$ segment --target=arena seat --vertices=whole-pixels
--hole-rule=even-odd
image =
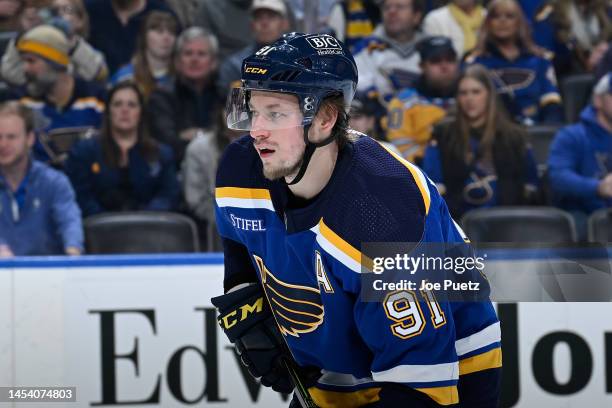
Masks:
[[[527,128],[528,140],[531,146],[538,169],[538,175],[541,177],[545,172],[547,168],[547,164],[549,149],[551,143],[561,126],[557,125],[536,125]]]
[[[533,243],[571,243],[576,242],[576,234],[574,221],[569,213],[553,207],[497,207],[478,209],[470,211],[463,216],[461,222],[467,236],[474,242]]]
[[[52,163],[61,168],[66,160],[73,145],[77,143],[78,141],[95,137],[97,130],[90,127],[79,127],[77,128],[60,128],[51,130],[49,133],[41,132],[38,138],[43,148],[49,156]]]
[[[84,221],[84,225],[86,245],[86,252],[91,254],[179,253],[199,252],[199,244],[196,225],[193,220],[183,215],[169,212],[152,212],[124,212],[104,213],[88,217]]]
[[[562,82],[561,87],[564,109],[565,118],[567,123],[573,123],[577,121],[582,110],[589,102],[593,85],[595,84],[595,78],[593,74],[587,74],[577,74],[566,77]]]
[[[588,223],[588,238],[590,242],[603,243],[607,243],[612,242],[612,208],[605,208],[596,211],[589,216]]]

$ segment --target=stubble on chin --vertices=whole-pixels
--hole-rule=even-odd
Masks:
[[[263,173],[265,178],[271,181],[276,181],[281,179],[292,175],[297,174],[302,163],[303,159],[301,158],[296,164],[290,165],[285,164],[279,167],[274,167],[263,165]]]

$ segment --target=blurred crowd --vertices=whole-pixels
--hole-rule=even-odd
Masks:
[[[97,214],[126,211],[165,211],[185,214],[197,222],[203,249],[218,250],[214,232],[214,187],[217,162],[225,146],[242,135],[225,128],[225,99],[232,88],[239,86],[242,60],[291,30],[332,33],[351,47],[359,72],[357,95],[351,107],[351,127],[378,139],[396,153],[422,167],[439,188],[456,220],[471,209],[513,205],[554,205],[571,213],[583,238],[589,213],[612,205],[612,7],[608,0],[453,0],[449,1],[399,0],[0,0],[0,257],[17,255],[82,254],[85,250],[83,219]],[[530,131],[543,127],[553,130],[543,159],[535,156]],[[563,84],[578,80],[586,96],[579,106],[566,102],[577,95],[564,92]]]

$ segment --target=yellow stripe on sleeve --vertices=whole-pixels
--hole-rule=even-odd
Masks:
[[[319,223],[320,233],[326,239],[340,251],[345,254],[358,263],[365,267],[369,270],[373,270],[373,261],[351,245],[343,239],[333,231],[324,223],[322,218]]]
[[[472,356],[459,361],[459,369],[460,375],[468,374],[493,368],[498,368],[502,366],[502,355],[501,348],[497,347],[482,354]]]
[[[324,390],[316,387],[310,387],[308,390],[317,406],[324,408],[356,408],[379,401],[380,398],[379,393],[381,389],[379,388],[371,388],[350,392],[341,392]]]
[[[251,199],[263,199],[272,200],[268,189],[252,189],[248,188],[228,187],[221,187],[215,189],[215,194],[216,198],[228,198]]]

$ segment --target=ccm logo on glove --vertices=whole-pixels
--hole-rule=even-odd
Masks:
[[[227,330],[232,327],[238,323],[238,321],[243,321],[250,317],[248,315],[255,313],[261,313],[263,309],[263,297],[258,297],[254,303],[250,304],[242,304],[239,308],[232,311],[224,315],[219,317],[219,323],[221,327]]]

